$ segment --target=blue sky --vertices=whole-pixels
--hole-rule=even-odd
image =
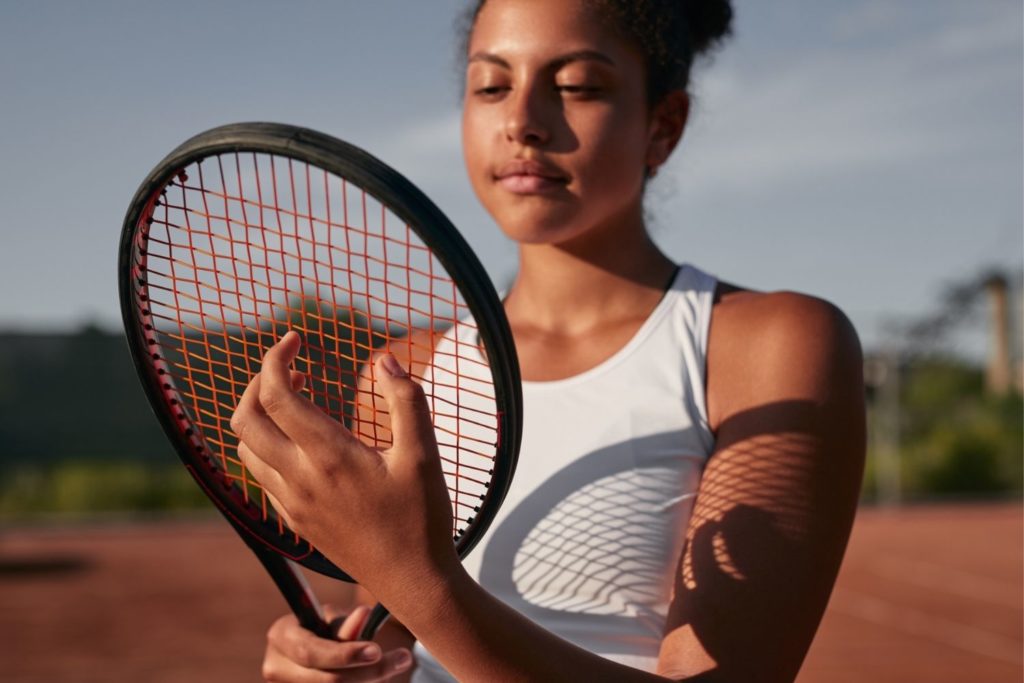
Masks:
[[[1019,274],[1023,262],[1022,9],[1019,0],[772,0],[736,0],[736,35],[716,57],[696,72],[693,124],[669,166],[651,186],[648,201],[655,238],[673,257],[698,264],[730,281],[761,289],[796,289],[828,298],[847,310],[868,346],[879,344],[884,323],[921,315],[934,307],[943,288],[994,264]],[[122,216],[140,179],[168,150],[198,131],[232,121],[273,120],[309,126],[355,142],[399,169],[431,196],[464,232],[497,282],[507,283],[514,269],[514,251],[475,202],[462,169],[458,130],[459,83],[453,22],[464,2],[395,0],[200,2],[6,0],[0,4],[0,308],[0,329],[71,329],[91,320],[114,329],[118,324],[115,261]]]

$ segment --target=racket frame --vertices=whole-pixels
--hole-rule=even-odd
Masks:
[[[282,535],[259,520],[261,514],[215,464],[184,410],[174,412],[170,397],[178,391],[154,348],[159,348],[155,326],[148,322],[149,314],[144,252],[135,247],[147,239],[148,225],[162,193],[179,173],[200,160],[226,153],[268,154],[310,164],[352,183],[383,204],[417,234],[450,275],[476,322],[493,377],[499,447],[487,492],[481,496],[480,508],[454,541],[460,558],[470,552],[490,525],[510,485],[518,457],[521,434],[522,397],[519,370],[511,332],[499,298],[483,267],[459,232],[429,198],[393,169],[362,149],[323,133],[285,124],[258,122],[223,125],[192,137],[168,154],[141,183],[128,208],[120,240],[118,264],[120,305],[129,348],[151,408],[189,472],[264,565],[305,627],[323,635],[326,629],[315,600],[293,562],[334,578],[352,582],[352,578],[304,540],[287,531],[297,542],[282,544]],[[388,613],[378,609],[370,619],[379,625]]]

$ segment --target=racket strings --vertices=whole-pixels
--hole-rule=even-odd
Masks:
[[[344,179],[307,164],[268,154],[228,153],[195,162],[175,176],[143,216],[134,251],[138,282],[136,302],[148,332],[153,366],[162,378],[165,396],[204,459],[260,519],[290,535],[260,487],[237,457],[237,441],[228,422],[242,392],[258,371],[263,353],[290,328],[299,332],[305,341],[294,368],[307,377],[303,393],[365,441],[380,448],[390,446],[389,420],[370,360],[385,348],[405,359],[413,376],[427,388],[453,510],[453,536],[464,530],[487,489],[499,438],[490,371],[476,341],[475,325],[455,283],[415,231],[380,201]],[[445,329],[452,329],[445,345],[434,345]]]

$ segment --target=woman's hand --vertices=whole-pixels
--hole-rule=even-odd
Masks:
[[[267,632],[267,645],[262,670],[263,678],[270,683],[324,683],[389,681],[411,669],[413,658],[408,649],[397,648],[384,653],[377,643],[355,640],[369,613],[368,607],[360,606],[346,616],[335,612],[330,607],[324,608],[332,624],[340,623],[337,632],[337,640],[322,639],[299,625],[297,619],[290,614],[277,620]]]
[[[378,358],[375,365],[375,390],[383,396],[389,412],[393,447],[380,451],[364,444],[300,393],[303,376],[288,369],[300,347],[299,335],[291,331],[266,352],[261,371],[248,385],[230,422],[240,441],[238,454],[290,528],[300,534],[365,587],[382,599],[423,577],[448,572],[459,563],[452,541],[451,506],[437,449],[430,413],[422,389],[388,353]]]

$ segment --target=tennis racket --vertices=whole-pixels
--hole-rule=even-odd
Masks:
[[[120,240],[119,285],[122,314],[130,350],[151,407],[187,469],[268,571],[302,625],[325,638],[332,635],[298,565],[349,582],[352,578],[286,525],[240,460],[229,420],[245,387],[259,370],[263,353],[291,328],[305,339],[294,367],[308,378],[303,392],[319,407],[375,448],[389,446],[388,415],[376,392],[372,357],[385,349],[407,360],[413,377],[423,385],[430,404],[453,511],[453,540],[460,556],[466,555],[486,530],[503,499],[514,471],[520,438],[521,397],[518,366],[508,323],[490,280],[460,234],[433,203],[403,177],[363,150],[319,132],[280,124],[248,123],[219,127],[193,137],[171,152],[144,180],[129,206]],[[370,640],[389,613],[378,604],[359,637]]]

